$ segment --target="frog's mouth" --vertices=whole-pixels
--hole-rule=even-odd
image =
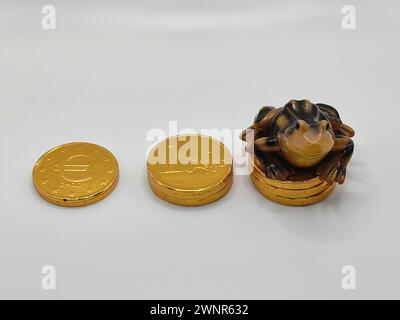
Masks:
[[[282,135],[277,137],[282,149],[282,156],[293,165],[300,167],[309,167],[315,165],[325,157],[331,150],[334,143],[332,135],[327,131],[317,131],[313,132],[310,132],[306,135],[302,133],[296,132],[293,133],[289,136]]]
[[[331,148],[325,148],[320,146],[318,151],[313,148],[315,150],[308,150],[311,152],[307,152],[307,150],[299,150],[293,146],[286,149],[282,154],[283,157],[292,164],[299,167],[309,167],[314,165],[320,162],[329,152]],[[315,147],[317,146],[312,146]]]
[[[291,151],[297,155],[295,156],[299,156],[298,157],[306,159],[311,160],[323,157],[324,156],[328,153],[329,153],[329,149],[328,151],[322,151],[317,153],[309,154],[308,153],[301,150],[297,150],[293,148]]]

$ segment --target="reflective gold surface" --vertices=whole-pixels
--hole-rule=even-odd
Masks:
[[[36,189],[44,199],[56,205],[68,207],[75,207],[87,205],[97,202],[105,198],[113,191],[117,184],[119,175],[119,170],[117,161],[111,152],[100,146],[88,143],[83,143],[79,142],[67,144],[54,148],[43,155],[36,163],[33,170],[33,182]]]
[[[258,159],[253,156],[251,163],[252,167],[251,178],[256,189],[268,199],[281,204],[293,206],[299,206],[310,205],[321,201],[330,195],[337,184],[329,184],[321,180],[317,177],[295,180],[291,180],[281,181],[268,179],[263,172]]]
[[[269,185],[287,190],[288,189],[302,189],[311,188],[320,185],[322,182],[318,177],[311,177],[309,176],[301,177],[298,175],[290,180],[281,181],[279,180],[274,180],[266,178],[260,163],[256,157],[252,156],[251,159],[251,164],[252,168],[251,169],[254,175],[261,177],[267,181]],[[326,185],[326,181],[322,183]]]
[[[210,137],[199,135],[182,135],[168,138],[153,148],[148,157],[147,162],[147,168],[149,184],[154,193],[164,200],[174,204],[186,206],[195,206],[207,204],[217,200],[227,193],[230,189],[233,179],[233,174],[232,157],[230,153],[223,144]]]

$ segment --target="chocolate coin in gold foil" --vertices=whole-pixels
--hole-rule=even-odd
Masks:
[[[100,146],[94,144],[77,142],[62,145],[51,150],[44,154],[36,163],[33,170],[33,183],[40,196],[49,202],[56,205],[68,207],[76,207],[88,205],[99,201],[108,196],[114,189],[118,183],[119,169],[117,161],[111,152]]]
[[[183,135],[168,138],[153,148],[150,153],[147,160],[147,170],[149,183],[151,188],[157,196],[166,201],[177,205],[188,206],[195,206],[204,205],[215,201],[221,198],[230,190],[233,180],[233,171],[232,156],[228,149],[220,142],[210,137],[201,135]]]
[[[254,185],[258,191],[268,199],[281,204],[292,206],[303,206],[313,204],[323,200],[329,196],[335,188],[336,183],[329,184],[321,179],[317,176],[308,174],[310,172],[297,172],[295,176],[291,177],[291,180],[280,181],[267,178],[258,159],[254,155],[251,158],[251,178]]]

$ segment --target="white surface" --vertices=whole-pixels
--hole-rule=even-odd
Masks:
[[[399,231],[400,215],[398,207],[399,154],[399,108],[397,104],[400,47],[399,36],[398,2],[352,1],[357,10],[357,30],[344,31],[341,27],[343,1],[316,2],[218,1],[117,1],[27,1],[18,4],[10,1],[0,3],[0,144],[1,148],[0,215],[0,298],[246,298],[399,298]],[[346,183],[324,202],[310,207],[290,208],[269,202],[256,192],[247,176],[237,176],[232,191],[220,201],[209,206],[187,209],[163,203],[148,188],[145,173],[145,156],[150,143],[144,139],[151,128],[168,129],[168,120],[177,120],[179,128],[246,128],[261,105],[282,105],[292,98],[307,98],[336,106],[344,121],[356,129],[356,147]],[[81,140],[102,144],[120,159],[121,183],[111,196],[98,204],[78,209],[64,209],[50,205],[37,196],[31,184],[31,169],[38,157],[47,150],[62,143]],[[55,4],[57,11],[57,30],[45,32],[41,27],[40,7],[45,4]],[[46,263],[57,267],[57,291],[44,291],[41,287],[41,269]],[[348,264],[355,265],[357,272],[357,290],[347,292],[341,288],[341,267]]]

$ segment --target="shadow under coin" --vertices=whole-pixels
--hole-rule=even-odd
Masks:
[[[272,213],[273,218],[286,229],[290,232],[310,241],[323,242],[342,242],[354,238],[362,229],[363,225],[367,224],[371,217],[372,211],[367,209],[371,206],[371,197],[367,194],[359,192],[347,190],[346,186],[338,186],[334,192],[326,199],[318,203],[307,206],[294,207],[277,204],[267,199],[263,202],[258,202],[260,206]]]

